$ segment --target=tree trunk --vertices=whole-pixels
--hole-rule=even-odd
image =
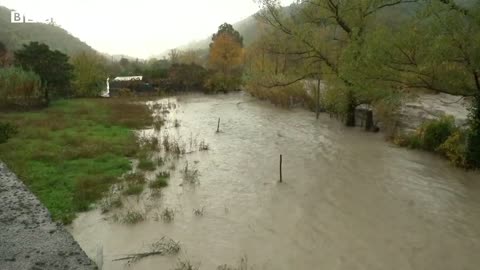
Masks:
[[[373,111],[367,109],[366,114],[365,130],[368,131],[373,131],[374,124],[373,121]]]
[[[349,127],[354,127],[356,124],[355,112],[356,108],[356,102],[353,91],[352,90],[348,90],[347,97],[347,108],[345,125]]]
[[[45,86],[45,91],[44,95],[45,103],[46,106],[49,106],[50,101],[49,92],[48,88],[46,87]]]

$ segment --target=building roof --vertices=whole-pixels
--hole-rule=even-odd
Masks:
[[[112,80],[115,81],[132,81],[137,80],[141,81],[143,78],[143,76],[124,76],[122,77],[116,77]]]

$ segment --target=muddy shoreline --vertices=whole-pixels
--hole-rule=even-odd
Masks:
[[[62,225],[53,221],[48,211],[40,202],[12,172],[8,169],[6,165],[0,162],[0,200],[3,204],[0,208],[0,269],[4,270],[31,269],[98,269],[95,265],[87,256],[78,244]]]

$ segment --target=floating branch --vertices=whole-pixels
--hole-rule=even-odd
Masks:
[[[161,239],[151,244],[150,251],[141,253],[137,253],[129,254],[124,257],[111,260],[114,261],[122,261],[126,260],[128,264],[134,263],[142,259],[150,256],[159,255],[163,256],[164,255],[174,255],[179,253],[180,249],[180,243],[173,240],[172,238],[162,237]]]

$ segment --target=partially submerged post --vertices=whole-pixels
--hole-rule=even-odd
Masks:
[[[280,161],[279,168],[280,178],[279,182],[281,183],[283,182],[282,175],[282,154],[280,154]]]
[[[317,80],[316,98],[316,117],[317,121],[319,119],[320,109],[320,93],[321,81],[319,77]]]
[[[217,133],[221,131],[219,131],[220,123],[220,118],[218,118],[217,131],[216,130]]]

